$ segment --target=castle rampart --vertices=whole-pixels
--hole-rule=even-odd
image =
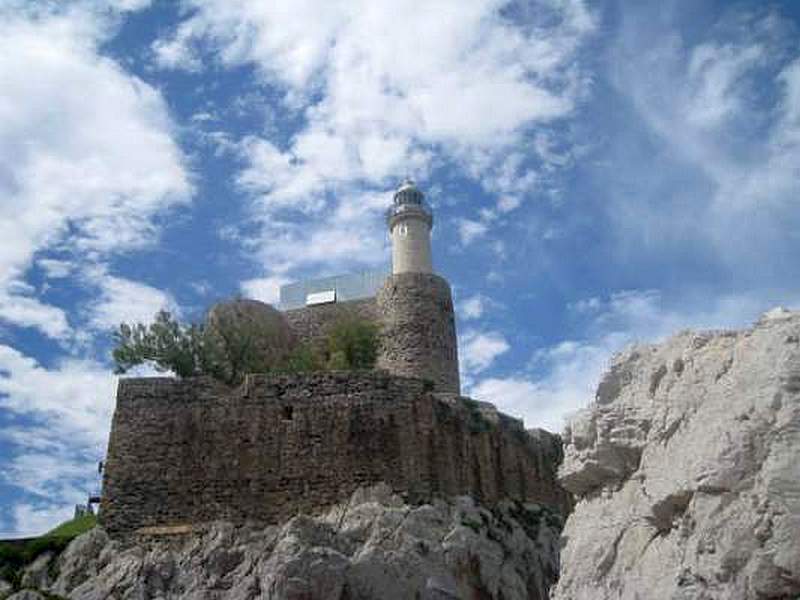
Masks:
[[[242,386],[231,390],[207,378],[184,380],[157,378],[120,380],[105,469],[101,521],[111,535],[120,536],[148,527],[191,525],[219,519],[274,523],[300,512],[314,513],[346,498],[358,486],[384,481],[413,503],[441,495],[471,494],[489,505],[504,496],[566,507],[566,494],[553,480],[560,457],[560,439],[547,433],[535,439],[523,430],[521,422],[506,416],[487,420],[473,401],[433,393],[425,382],[376,372],[335,372],[304,375],[250,375]]]

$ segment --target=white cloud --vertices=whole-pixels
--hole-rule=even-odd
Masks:
[[[114,330],[122,323],[132,323],[136,322],[147,323],[152,322],[157,312],[165,310],[176,316],[180,316],[180,310],[172,296],[163,291],[142,283],[110,275],[101,270],[91,272],[88,279],[99,288],[101,296],[88,307],[89,325],[98,330]]]
[[[519,206],[521,202],[519,198],[512,196],[501,196],[497,202],[497,207],[499,211],[504,213],[513,211],[515,209]]]
[[[589,318],[584,327],[585,337],[574,340],[566,340],[537,350],[527,370],[505,377],[491,377],[468,383],[466,392],[476,398],[494,403],[502,410],[524,419],[526,427],[540,427],[557,432],[561,431],[567,416],[590,403],[594,398],[596,387],[612,356],[633,342],[654,343],[685,329],[705,330],[748,327],[764,312],[776,305],[800,308],[800,292],[763,291],[758,293],[721,295],[715,298],[686,296],[670,306],[657,290],[628,290],[615,293],[606,299],[592,298],[572,304],[575,313]]]
[[[50,279],[58,279],[67,277],[74,271],[74,264],[70,261],[41,258],[36,261],[37,266],[44,270],[46,277]]]
[[[458,303],[458,314],[465,320],[477,319],[481,317],[488,304],[488,299],[484,296],[480,294],[476,294]]]
[[[473,330],[468,330],[460,336],[459,345],[459,360],[466,380],[490,367],[497,357],[508,351],[510,347],[503,335],[498,332],[491,331],[487,332],[480,332]]]
[[[65,311],[60,308],[43,303],[33,295],[20,293],[11,293],[7,290],[0,289],[0,319],[4,320],[19,326],[36,328],[49,337],[56,339],[64,339],[70,335],[71,329]],[[16,281],[7,281],[6,284],[9,288],[13,288]]]
[[[274,276],[272,277],[258,278],[244,281],[241,285],[242,292],[249,298],[261,301],[277,307],[279,300],[279,292],[281,286],[290,282],[288,278]]]
[[[558,433],[562,428],[561,411],[568,406],[582,406],[586,397],[579,392],[586,392],[580,389],[558,390],[559,394],[556,398],[549,394],[547,390],[529,379],[512,377],[506,378],[489,378],[481,380],[478,384],[470,388],[469,392],[471,396],[479,400],[491,402],[503,412],[523,418],[527,428],[537,427]],[[535,413],[535,418],[531,418],[532,406],[537,406]],[[571,394],[578,390],[577,403]]]
[[[86,486],[86,482],[92,480],[98,468],[93,463],[79,460],[62,451],[55,451],[51,453],[25,450],[5,464],[3,475],[13,485],[40,499],[58,499],[58,504],[66,503],[73,505],[81,502],[85,503],[90,491]]]
[[[295,253],[297,246],[314,249],[321,240],[342,244],[353,260],[370,263],[381,248],[380,239],[329,219],[331,206],[355,206],[366,192],[376,196],[408,172],[421,180],[439,160],[452,160],[488,189],[509,195],[530,191],[538,180],[523,152],[508,156],[532,128],[546,127],[570,115],[584,92],[585,80],[574,60],[579,48],[596,24],[582,0],[546,1],[517,6],[521,23],[503,17],[504,2],[480,0],[467,4],[452,0],[423,5],[412,1],[301,2],[285,0],[265,4],[225,0],[185,0],[189,16],[169,38],[155,42],[155,55],[162,66],[196,68],[197,61],[209,57],[227,66],[254,65],[264,83],[284,91],[283,109],[303,117],[305,124],[284,146],[257,136],[244,141],[242,152],[247,164],[239,181],[254,197],[254,213],[264,221],[259,246],[272,246],[263,258],[271,275],[309,264],[341,260],[341,255]],[[288,209],[302,211],[304,224],[287,235],[278,235]],[[370,224],[376,232],[379,212],[375,210]],[[501,206],[511,210],[514,201],[506,199]]]
[[[14,535],[39,534],[69,513],[71,506],[78,502],[85,502],[87,493],[97,487],[96,462],[104,454],[113,405],[116,379],[104,366],[92,361],[66,360],[48,369],[9,346],[0,345],[0,408],[8,418],[13,417],[0,435],[12,452],[5,457],[0,474],[7,484],[18,488],[27,494],[26,500],[14,508],[16,524]]]
[[[74,505],[66,503],[59,504],[49,503],[36,504],[22,503],[14,506],[12,518],[16,526],[8,531],[0,532],[0,536],[6,538],[17,538],[38,536],[53,528],[54,524],[63,522],[72,518]],[[80,500],[85,502],[85,498]]]
[[[800,187],[800,121],[797,117],[797,70],[800,63],[792,31],[776,12],[756,11],[746,12],[735,6],[695,44],[686,44],[675,26],[664,27],[664,19],[656,19],[649,8],[638,7],[625,13],[619,42],[609,60],[617,90],[631,101],[641,121],[667,148],[657,166],[650,156],[633,158],[625,169],[608,175],[613,182],[626,175],[631,182],[649,181],[649,189],[611,195],[608,210],[618,225],[619,239],[638,255],[649,245],[661,254],[689,244],[738,273],[749,266],[757,277],[765,264],[792,254],[800,219],[797,203]],[[623,135],[619,143],[630,143]]]
[[[115,379],[107,368],[92,361],[69,360],[61,362],[54,368],[44,368],[33,359],[8,346],[0,345],[0,401],[0,406],[16,415],[29,416],[40,420],[51,428],[48,438],[57,442],[82,444],[98,450],[104,450],[104,442],[110,418],[114,395]]]
[[[485,223],[468,219],[461,219],[458,223],[458,231],[462,245],[468,245],[477,239],[483,236],[488,232],[489,228]]]
[[[288,208],[291,203],[287,201],[287,214],[272,212],[257,198],[255,204],[262,207],[252,218],[262,226],[256,237],[245,239],[245,243],[260,263],[268,266],[269,274],[265,277],[286,277],[286,273],[294,268],[309,266],[318,267],[324,265],[326,271],[342,270],[355,265],[378,265],[385,261],[388,251],[388,238],[383,220],[384,210],[391,200],[384,190],[373,190],[361,191],[351,190],[333,199],[327,199],[310,194],[295,204],[293,208],[305,211],[308,216],[298,221],[295,212]],[[253,168],[253,178],[265,171]]]
[[[202,62],[196,57],[191,49],[188,45],[188,41],[179,36],[172,40],[157,40],[153,45],[153,51],[157,62],[162,68],[171,69],[181,69],[192,72],[197,72],[201,70],[202,66]]]
[[[90,2],[59,11],[58,5],[38,5],[36,12],[0,7],[0,71],[4,83],[0,89],[0,194],[5,198],[0,208],[0,291],[6,297],[2,317],[19,325],[39,327],[46,335],[61,337],[67,328],[59,309],[32,298],[7,292],[9,283],[24,276],[35,255],[58,245],[60,252],[79,254],[83,259],[97,260],[111,252],[134,249],[153,241],[159,231],[152,218],[188,198],[190,186],[180,150],[172,138],[168,112],[160,93],[97,52],[109,26]],[[45,255],[39,264],[53,275],[56,264]],[[141,8],[146,2],[117,2],[121,9]]]

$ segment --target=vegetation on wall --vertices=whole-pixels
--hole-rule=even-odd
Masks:
[[[327,368],[332,369],[370,369],[374,367],[377,356],[378,345],[377,326],[373,323],[356,319],[344,319],[334,324],[329,331],[327,337],[328,363]]]
[[[144,364],[150,364],[160,371],[171,371],[180,377],[215,373],[218,354],[203,325],[192,324],[187,326],[179,324],[168,311],[160,311],[156,316],[154,322],[149,324],[121,324],[113,336],[115,347],[112,352],[117,374],[122,374],[134,367]]]
[[[152,323],[121,324],[113,336],[115,344],[112,354],[117,374],[122,374],[139,365],[151,365],[158,371],[171,372],[182,378],[203,375],[209,375],[227,384],[238,384],[246,373],[287,372],[305,372],[329,370],[373,369],[376,360],[378,343],[378,332],[375,324],[359,319],[349,318],[338,321],[331,326],[322,343],[296,344],[285,352],[263,353],[263,347],[270,347],[270,338],[279,335],[273,328],[251,323],[241,324],[232,319],[217,319],[211,327],[206,323],[181,324],[166,311],[160,311]]]
[[[305,372],[331,370],[366,370],[374,368],[378,349],[378,328],[374,323],[349,316],[333,323],[322,340],[316,344],[312,343],[300,344],[291,352],[278,370],[292,372]]]

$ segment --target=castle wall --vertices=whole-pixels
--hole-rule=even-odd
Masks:
[[[460,387],[454,310],[449,283],[439,275],[420,273],[402,273],[389,276],[377,297],[378,316],[382,328],[377,366],[395,375],[423,378],[433,382],[438,391],[460,394]]]
[[[316,305],[285,311],[283,314],[298,341],[305,343],[321,341],[330,327],[340,320],[355,318],[372,322],[378,322],[378,312],[375,298],[369,298],[342,302]]]
[[[144,527],[196,524],[215,519],[276,523],[299,512],[314,513],[348,497],[357,486],[383,481],[413,502],[441,495],[471,494],[489,504],[505,496],[567,507],[567,497],[554,479],[561,448],[557,436],[533,437],[523,430],[520,422],[507,417],[487,420],[474,403],[453,399],[449,403],[428,390],[424,382],[373,372],[351,372],[302,375],[251,376],[237,389],[230,390],[209,379],[176,380],[164,378],[120,379],[105,468],[101,521],[111,535],[122,536]]]

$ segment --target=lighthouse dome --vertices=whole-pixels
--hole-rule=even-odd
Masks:
[[[420,191],[412,180],[406,179],[400,186],[394,194],[394,205],[411,204],[421,205],[424,201],[424,194]]]

